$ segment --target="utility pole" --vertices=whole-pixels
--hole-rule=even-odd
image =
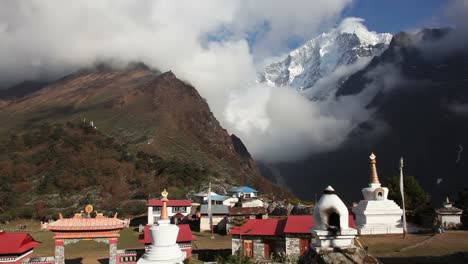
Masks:
[[[211,182],[209,182],[209,184],[207,196],[208,203],[207,210],[208,215],[209,219],[209,223],[211,234],[211,239],[214,239],[213,231],[213,227],[212,210],[211,192]]]
[[[407,233],[406,214],[405,208],[404,185],[403,166],[404,166],[403,159],[403,157],[401,157],[400,162],[400,190],[402,198],[402,207],[403,213],[402,217],[403,233],[403,238],[405,238]]]

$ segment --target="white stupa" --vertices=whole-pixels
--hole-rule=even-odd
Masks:
[[[402,210],[393,200],[387,200],[389,190],[385,187],[381,187],[378,176],[376,165],[376,156],[372,153],[370,156],[370,180],[369,187],[363,188],[362,193],[365,199],[360,201],[358,205],[352,209],[352,210],[356,217],[355,223],[360,235],[371,234],[379,234],[402,233],[403,229],[401,224]]]
[[[449,200],[448,196],[443,204],[443,207],[435,210],[437,216],[437,220],[440,224],[442,226],[446,229],[455,229],[460,228],[462,227],[461,216],[463,212],[463,210],[453,206],[453,203]]]
[[[150,229],[152,240],[152,244],[148,248],[145,253],[137,262],[139,264],[177,264],[182,263],[186,256],[185,252],[182,252],[179,246],[176,242],[179,230],[178,226],[174,224],[170,224],[170,221],[168,217],[167,206],[167,197],[168,193],[165,189],[162,193],[163,198],[161,199],[163,203],[161,211],[161,217],[158,222],[158,224],[153,225]]]
[[[346,206],[339,197],[335,194],[335,190],[329,185],[324,191],[324,193],[316,205],[314,211],[314,217],[315,227],[311,228],[312,238],[311,248],[316,250],[317,252],[323,250],[335,248],[345,248],[354,247],[354,239],[357,234],[357,230],[349,227],[349,213]]]

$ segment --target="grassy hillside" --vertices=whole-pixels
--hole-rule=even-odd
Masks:
[[[55,216],[58,211],[66,215],[74,213],[88,203],[96,204],[99,209],[108,212],[119,211],[125,214],[138,214],[146,211],[145,202],[149,195],[159,196],[160,188],[169,187],[172,198],[183,198],[187,192],[201,184],[203,180],[216,174],[202,166],[173,159],[166,159],[140,151],[130,151],[127,145],[120,143],[112,137],[107,136],[85,123],[69,123],[52,125],[45,123],[38,128],[17,136],[12,136],[0,145],[0,179],[2,183],[0,187],[0,220],[6,220],[17,216],[38,218]]]

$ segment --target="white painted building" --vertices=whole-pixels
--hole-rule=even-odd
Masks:
[[[228,206],[222,205],[212,205],[211,210],[212,214],[212,218],[213,230],[222,233],[226,231],[227,221],[227,217],[229,213]],[[200,231],[211,231],[210,222],[208,214],[208,205],[206,204],[202,204],[200,208],[201,217],[200,222]]]
[[[184,218],[188,216],[191,212],[191,204],[192,204],[191,200],[168,200],[167,203],[167,210],[169,219],[174,223],[178,223]],[[148,208],[148,224],[152,225],[157,223],[161,216],[162,202],[161,200],[154,199],[150,199],[147,204]]]
[[[447,197],[445,202],[443,203],[443,207],[438,209],[436,209],[437,219],[441,226],[442,226],[446,229],[456,229],[461,227],[462,225],[461,221],[461,217],[463,210],[456,207],[454,207],[452,201],[451,203],[448,197]]]
[[[228,195],[239,198],[251,198],[258,197],[258,191],[250,187],[246,186],[243,186],[239,187],[233,187],[228,191]]]
[[[376,156],[372,153],[370,157],[370,182],[368,187],[362,189],[362,193],[364,197],[352,210],[356,217],[355,223],[360,235],[382,234],[403,233],[403,229],[401,221],[403,211],[393,200],[389,200],[388,197],[389,190],[385,187],[381,187],[376,166]]]
[[[204,191],[198,193],[196,193],[193,198],[194,202],[201,203],[199,204],[205,203],[208,199],[208,192]],[[218,194],[214,192],[210,192],[212,197],[218,195]]]

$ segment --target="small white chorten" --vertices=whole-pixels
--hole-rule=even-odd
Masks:
[[[463,210],[456,207],[454,207],[452,201],[451,203],[448,197],[447,197],[445,202],[443,204],[444,207],[437,209],[436,208],[437,219],[440,224],[446,229],[456,229],[461,227],[462,225],[461,221],[461,217]]]
[[[402,210],[393,200],[387,200],[389,190],[385,187],[381,187],[378,176],[376,165],[376,156],[372,153],[370,156],[370,171],[371,169],[369,187],[363,188],[362,193],[365,199],[360,201],[358,205],[353,208],[352,210],[356,217],[355,223],[360,235],[371,234],[379,234],[402,233],[403,229],[401,224]]]
[[[183,261],[186,257],[186,253],[181,251],[180,247],[176,242],[179,230],[179,227],[174,224],[170,224],[170,221],[168,217],[167,206],[167,197],[168,193],[165,189],[161,194],[163,203],[161,211],[161,217],[157,224],[153,225],[150,229],[152,239],[152,243],[141,258],[136,262],[139,264],[176,264],[183,263]]]
[[[316,205],[314,211],[314,217],[315,227],[311,228],[312,238],[311,248],[316,250],[317,252],[324,249],[337,248],[343,248],[354,247],[354,239],[357,234],[357,230],[349,227],[349,213],[346,206],[339,197],[335,194],[335,190],[329,185],[324,191],[324,193]]]

